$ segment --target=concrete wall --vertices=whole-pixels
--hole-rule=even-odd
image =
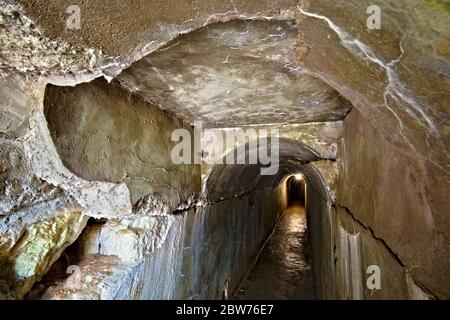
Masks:
[[[79,286],[79,291],[70,290],[66,282],[57,284],[48,289],[43,297],[52,299],[223,299],[225,294],[231,295],[254,262],[261,247],[271,232],[276,221],[286,205],[285,189],[281,186],[275,190],[263,186],[243,195],[222,200],[203,207],[186,211],[176,215],[168,215],[170,228],[161,240],[161,245],[142,258],[133,259],[130,254],[136,246],[123,247],[129,241],[125,228],[99,232],[97,228],[88,228],[83,236],[82,244],[86,255],[78,264],[82,266]],[[94,267],[84,269],[84,260],[89,261],[97,249],[110,246],[102,252],[116,255],[120,259],[113,264],[108,264],[108,274],[99,271]],[[109,261],[111,255],[102,255],[98,260]],[[101,232],[108,233],[102,237],[98,236]],[[106,262],[98,264],[105,268]],[[114,248],[113,242],[120,247]],[[95,283],[103,283],[100,287]]]
[[[270,234],[277,219],[286,206],[284,188],[280,187],[274,191],[270,188],[257,189],[245,195],[222,200],[197,209],[195,213],[191,211],[176,217],[177,221],[173,227],[174,233],[166,242],[163,247],[154,254],[146,258],[145,262],[150,278],[144,278],[144,289],[139,295],[138,299],[167,299],[171,298],[184,299],[223,299],[226,290],[229,297],[233,294],[242,279],[250,269],[257,256],[262,245]],[[156,274],[153,270],[159,270]]]
[[[443,220],[448,210],[442,208],[443,201],[448,203],[448,191],[439,179],[428,180],[428,176],[434,169],[432,164],[424,163],[413,154],[403,152],[357,111],[353,110],[344,122],[344,135],[340,147],[336,226],[337,260],[337,297],[342,298],[354,298],[377,299],[381,298],[398,299],[427,297],[448,297],[447,273],[449,266],[449,251],[445,240],[448,236],[448,224]],[[365,282],[367,277],[366,270],[369,265],[378,265],[381,270],[381,290],[368,291]],[[357,285],[351,281],[360,281]]]
[[[262,245],[270,234],[277,219],[286,206],[284,192],[281,187],[275,190],[268,188],[257,189],[244,196],[227,199],[220,201],[198,210],[197,214],[199,216],[197,225],[192,226],[194,232],[187,233],[185,238],[190,249],[186,253],[185,257],[188,257],[186,267],[192,266],[192,278],[189,284],[185,284],[188,291],[187,297],[191,296],[195,298],[223,298],[223,293],[226,288],[228,295],[232,295],[242,279],[250,269],[257,256]],[[188,273],[188,269],[183,272]]]
[[[320,172],[312,163],[301,167],[301,171],[304,175],[307,182],[307,197],[306,202],[308,230],[311,237],[312,259],[312,264],[316,287],[317,296],[322,299],[333,299],[335,296],[335,269],[333,255],[334,246],[333,239],[333,208],[331,207],[332,201],[327,185]],[[333,171],[333,167],[331,166],[327,170],[323,169],[322,172]]]

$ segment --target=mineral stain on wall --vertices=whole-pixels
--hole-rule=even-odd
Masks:
[[[325,299],[444,299],[450,296],[448,283],[449,255],[450,112],[446,103],[450,96],[449,8],[447,2],[430,0],[292,1],[166,1],[156,6],[148,1],[111,1],[108,6],[97,0],[79,2],[83,22],[81,30],[69,31],[65,26],[68,1],[0,0],[0,295],[1,299],[41,298],[120,299],[181,298],[222,298],[238,287],[285,206],[281,181],[296,172],[303,172],[309,185],[307,208],[316,296]],[[236,166],[174,165],[170,158],[172,130],[190,127],[195,120],[202,120],[208,128],[218,128],[225,131],[246,128],[279,128],[284,143],[279,175],[267,179],[258,175],[260,166]],[[76,263],[81,273],[50,280],[60,260],[74,250],[79,253]],[[375,4],[382,8],[382,30],[367,30],[367,6]],[[365,284],[367,266],[376,265],[381,268],[381,289],[369,290]],[[37,287],[44,290],[32,295]]]

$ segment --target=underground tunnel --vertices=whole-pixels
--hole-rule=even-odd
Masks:
[[[446,299],[450,296],[447,272],[450,260],[448,248],[449,162],[449,112],[444,103],[449,97],[449,70],[447,8],[430,1],[415,0],[405,5],[388,0],[382,2],[383,30],[367,30],[367,2],[294,1],[290,0],[180,3],[168,2],[159,6],[113,1],[106,10],[95,0],[80,4],[80,29],[68,29],[65,1],[0,1],[2,29],[0,35],[0,140],[0,299],[140,300],[159,299],[200,300],[311,300]]]

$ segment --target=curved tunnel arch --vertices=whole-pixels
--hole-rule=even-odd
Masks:
[[[306,200],[307,204],[306,208],[308,228],[310,235],[312,251],[312,265],[314,274],[316,291],[317,296],[321,298],[332,298],[334,294],[334,275],[332,223],[331,199],[327,185],[319,169],[313,165],[315,161],[323,160],[317,151],[301,142],[285,138],[279,138],[279,169],[275,175],[261,175],[262,164],[219,164],[214,166],[206,182],[206,194],[208,203],[215,203],[235,198],[250,197],[248,207],[253,206],[255,201],[269,207],[269,213],[265,207],[259,210],[264,217],[260,222],[266,224],[267,231],[259,240],[261,246],[271,232],[284,210],[288,205],[287,180],[297,174],[302,174],[309,191]],[[247,158],[251,143],[247,143],[245,150]],[[238,284],[241,278],[229,282]],[[256,257],[257,252],[253,252],[249,257]],[[266,151],[271,145],[261,147]],[[242,273],[236,277],[243,277]],[[243,207],[243,211],[249,208]]]

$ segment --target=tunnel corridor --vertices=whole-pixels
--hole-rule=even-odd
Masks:
[[[70,7],[80,14],[79,28],[67,22],[65,1],[0,0],[0,299],[99,300],[297,300],[429,300],[450,298],[449,273],[450,116],[446,101],[450,101],[450,60],[448,20],[450,9],[438,1],[413,0],[407,1],[382,0],[382,30],[370,29],[367,19],[370,1],[284,0],[262,1],[164,1],[157,5],[149,1],[111,1],[106,8],[101,0],[82,1]]]
[[[316,299],[315,286],[312,272],[309,239],[307,234],[306,217],[304,208],[300,203],[289,206],[283,213],[273,232],[261,252],[255,264],[250,271],[248,275],[240,285],[237,293],[234,298],[240,300],[309,300]]]
[[[287,179],[287,198],[288,207],[284,210],[276,224],[273,231],[265,243],[253,266],[238,288],[237,292],[233,298],[239,300],[311,300],[317,298],[311,262],[310,240],[307,228],[305,204],[305,198],[306,186],[301,175],[297,174]]]

